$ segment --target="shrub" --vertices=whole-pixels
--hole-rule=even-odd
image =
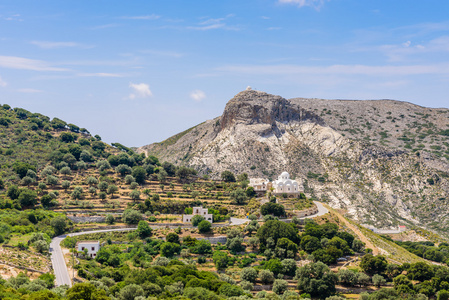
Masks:
[[[200,215],[196,215],[192,217],[192,221],[191,221],[193,226],[198,226],[200,222],[204,221],[206,219],[202,216]]]
[[[198,225],[198,229],[200,233],[206,233],[210,231],[211,227],[211,223],[205,220],[201,221]]]
[[[254,268],[250,267],[248,267],[241,270],[240,275],[241,280],[248,281],[254,283],[256,280],[257,276],[257,272]]]
[[[272,289],[273,292],[279,295],[284,293],[287,290],[288,286],[288,282],[284,280],[280,279],[276,279],[274,282]]]
[[[113,215],[109,214],[108,214],[105,219],[105,222],[110,225],[114,224],[115,223],[115,219]]]

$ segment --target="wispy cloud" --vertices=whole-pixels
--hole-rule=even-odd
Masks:
[[[0,56],[0,67],[8,68],[13,69],[30,70],[37,71],[68,71],[68,69],[56,67],[53,66],[49,63],[41,60],[37,60],[19,57],[11,56]]]
[[[0,76],[0,87],[6,87],[7,85],[7,84]]]
[[[137,84],[131,83],[129,85],[132,91],[128,96],[126,99],[128,99],[132,100],[136,98],[147,98],[152,96],[153,95],[148,84],[142,83]]]
[[[19,89],[16,91],[23,93],[42,93],[43,91],[41,90],[29,88],[21,88],[23,89]]]
[[[24,21],[21,17],[21,15],[19,14],[16,14],[12,15],[8,17],[4,18],[4,20],[9,21],[20,21],[18,22]]]
[[[299,6],[297,7],[302,7],[306,6],[311,7],[317,10],[318,10],[323,6],[326,1],[331,1],[329,0],[278,0],[279,3],[284,4],[293,4]]]
[[[42,41],[31,41],[30,43],[39,47],[40,48],[45,49],[49,49],[64,48],[69,47],[88,48],[92,48],[93,46],[86,45],[74,42],[60,42]]]
[[[218,68],[219,71],[231,72],[245,74],[272,75],[287,75],[298,74],[321,75],[372,75],[376,76],[409,75],[436,74],[449,74],[449,64],[430,64],[428,65],[414,65],[394,66],[386,65],[380,66],[358,65],[342,65],[320,66],[279,65],[231,65]]]
[[[117,27],[122,25],[121,24],[111,23],[109,24],[105,24],[91,27],[89,28],[93,30],[97,30],[111,28]]]
[[[234,30],[240,30],[240,28],[236,26],[231,26],[224,22],[228,19],[234,16],[233,14],[230,14],[225,17],[221,18],[208,18],[203,21],[202,21],[195,26],[188,26],[187,29],[203,31],[211,30],[215,29]]]
[[[148,15],[130,16],[125,16],[121,17],[122,19],[139,20],[156,20],[160,18],[161,16],[154,14],[150,14],[152,15]]]
[[[206,94],[201,90],[195,90],[190,93],[190,98],[197,102],[201,102],[202,100],[206,98]]]
[[[124,77],[123,75],[115,73],[80,73],[76,75],[80,77],[116,77],[116,78],[120,77]]]
[[[141,50],[140,53],[144,54],[148,54],[160,56],[164,56],[168,57],[179,58],[185,56],[185,54],[179,52],[171,51],[150,50],[149,50]]]

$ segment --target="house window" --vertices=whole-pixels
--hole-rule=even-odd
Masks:
[[[96,255],[94,252],[93,256],[95,257]]]
[[[95,249],[95,247],[91,247],[91,250],[94,251]]]
[[[84,248],[84,247],[82,247],[81,249],[83,252]]]

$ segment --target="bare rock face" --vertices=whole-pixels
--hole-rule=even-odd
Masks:
[[[264,92],[251,90],[247,90],[237,94],[234,98],[229,101],[226,106],[220,122],[221,130],[225,129],[237,124],[251,125],[258,124],[267,124],[275,127],[277,122],[283,123],[298,122],[305,120],[311,120],[323,124],[322,119],[308,111],[301,110],[299,106],[291,103],[287,100],[281,97],[268,94]]]
[[[238,94],[227,103],[222,116],[197,125],[162,142],[140,147],[138,151],[158,156],[161,160],[196,168],[200,174],[207,174],[213,178],[219,178],[222,171],[229,170],[237,174],[245,172],[251,177],[266,177],[274,179],[283,171],[287,171],[297,180],[303,183],[306,194],[316,199],[329,203],[333,208],[345,209],[355,220],[380,227],[393,227],[400,223],[414,225],[425,225],[432,229],[443,231],[449,229],[449,220],[444,216],[449,207],[449,142],[446,134],[449,127],[449,110],[424,108],[409,103],[389,100],[367,101],[350,101],[294,98],[289,100],[259,91],[247,90]]]

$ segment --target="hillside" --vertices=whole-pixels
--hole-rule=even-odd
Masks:
[[[289,100],[262,92],[247,90],[238,94],[227,103],[223,115],[203,123],[165,142],[144,146],[137,150],[149,155],[158,154],[162,160],[193,167],[201,173],[216,177],[225,169],[238,173],[246,172],[252,177],[266,177],[273,179],[284,169],[302,182],[306,193],[336,208],[346,209],[351,217],[357,221],[381,227],[395,226],[399,223],[412,225],[419,224],[444,232],[448,229],[449,223],[445,217],[448,207],[449,181],[448,146],[449,110],[425,108],[408,103],[390,100],[366,101],[349,101],[294,98]]]

